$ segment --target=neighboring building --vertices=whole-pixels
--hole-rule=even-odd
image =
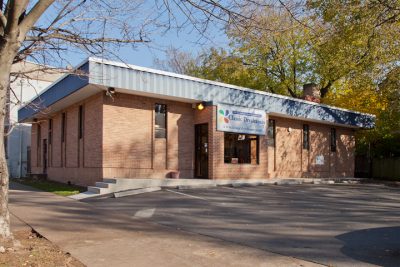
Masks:
[[[61,74],[48,70],[44,73],[43,68],[48,68],[31,62],[24,61],[13,65],[12,72],[15,74],[11,76],[11,86],[13,93],[10,93],[9,110],[8,120],[6,122],[6,127],[10,134],[6,138],[6,152],[7,160],[10,176],[13,178],[18,178],[26,176],[29,166],[28,161],[31,136],[31,124],[22,123],[18,123],[18,110],[22,105],[35,97],[48,86],[61,76]],[[15,75],[19,73],[18,77]]]
[[[106,178],[164,178],[173,176],[180,172],[180,178],[203,178],[214,179],[237,178],[306,177],[352,177],[354,173],[354,130],[374,127],[374,116],[332,107],[312,102],[167,72],[93,58],[89,58],[76,69],[89,75],[81,76],[69,74],[62,78],[32,102],[41,104],[47,113],[36,112],[27,106],[19,109],[19,122],[33,123],[32,134],[31,159],[32,173],[46,173],[50,179],[84,185],[88,185]]]

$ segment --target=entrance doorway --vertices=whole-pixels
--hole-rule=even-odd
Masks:
[[[47,174],[47,158],[48,160],[47,153],[47,139],[43,139],[43,174]]]
[[[208,124],[198,124],[196,125],[195,126],[195,178],[199,178],[208,179],[208,154],[209,150],[208,143]]]

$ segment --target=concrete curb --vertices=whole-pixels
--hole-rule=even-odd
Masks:
[[[215,184],[210,184],[208,185],[181,185],[174,188],[176,188],[180,190],[191,189],[204,189],[211,188],[215,188],[218,186]],[[171,188],[169,187],[162,187],[165,188]]]

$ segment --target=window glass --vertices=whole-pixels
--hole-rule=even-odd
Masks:
[[[36,139],[37,145],[37,166],[40,166],[41,164],[41,125],[39,124],[37,124],[37,141]]]
[[[37,147],[40,147],[41,135],[41,125],[39,124],[37,124]]]
[[[258,136],[254,135],[249,135],[229,133],[224,133],[224,163],[245,164],[259,164],[259,157]]]
[[[78,136],[80,140],[83,136],[83,107],[81,104],[79,107],[79,131]]]
[[[268,145],[275,146],[276,128],[275,124],[275,120],[271,119],[269,119],[268,122],[268,130],[267,134],[268,140]]]
[[[309,126],[308,124],[304,124],[303,127],[303,149],[305,149],[309,150]]]
[[[331,152],[336,152],[336,130],[335,128],[331,128]]]
[[[49,119],[48,124],[49,125],[48,130],[48,144],[51,145],[52,143],[52,130],[53,126],[52,128],[53,120],[51,119]]]
[[[166,130],[167,120],[166,122],[167,116],[166,117],[167,110],[167,106],[163,104],[155,104],[155,138],[166,138]]]
[[[61,133],[61,141],[64,142],[65,142],[65,138],[66,124],[66,114],[64,113],[62,113],[62,118]]]

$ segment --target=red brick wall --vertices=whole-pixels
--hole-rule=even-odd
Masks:
[[[330,167],[330,126],[323,125],[311,124],[310,127],[310,165],[309,169],[310,169],[311,176],[329,177]],[[321,157],[322,156],[324,160],[324,165],[317,165],[317,156]]]
[[[193,149],[194,145],[193,120],[193,110],[190,104],[138,96],[128,95],[119,93],[115,95],[113,100],[107,97],[104,98],[103,158],[104,177],[143,178],[163,178],[168,177],[171,171],[179,170],[181,173],[181,177],[188,178],[193,177]],[[167,105],[167,139],[159,139],[154,138],[154,107],[156,103]]]
[[[71,168],[77,168],[78,166],[78,113],[79,107],[77,106],[73,106],[67,110],[66,115],[66,167]]]
[[[335,177],[354,177],[355,150],[355,140],[354,131],[349,129],[339,128],[341,129],[337,129],[337,146],[335,172]]]
[[[62,121],[60,112],[52,117],[53,121],[52,142],[51,151],[52,149],[52,156],[51,167],[58,168],[62,167],[61,150],[61,121]]]
[[[82,185],[91,185],[102,179],[101,157],[102,131],[102,94],[98,94],[57,113],[49,115],[48,118],[40,120],[41,130],[41,144],[43,144],[43,140],[48,138],[48,119],[53,118],[52,145],[48,145],[48,179],[64,182],[69,182]],[[36,166],[36,157],[37,153],[36,142],[36,137],[37,127],[33,123],[32,138],[35,138],[31,151],[32,173],[42,173],[43,169],[43,165]],[[84,135],[79,144],[78,135],[78,115],[79,105],[84,105]],[[67,121],[66,125],[65,148],[62,148],[61,137],[61,133],[62,113],[65,112]],[[84,154],[85,150],[88,156],[86,160],[86,165],[80,164],[78,160],[80,157],[79,153]],[[85,148],[80,150],[80,143]]]
[[[337,127],[337,152],[330,152],[330,130],[331,126],[278,117],[270,117],[276,120],[276,147],[268,146],[267,136],[259,136],[259,164],[224,164],[224,133],[216,131],[216,106],[210,106],[201,111],[194,110],[191,104],[118,93],[112,99],[100,93],[53,115],[53,143],[50,148],[51,160],[48,164],[48,175],[49,179],[86,185],[99,181],[104,177],[139,178],[162,178],[169,177],[171,171],[181,171],[181,178],[192,178],[194,173],[194,124],[209,123],[209,179],[231,178],[236,179],[279,177],[304,177],[353,176],[354,168],[354,132],[349,129]],[[167,139],[154,139],[154,103],[167,104]],[[40,157],[38,166],[36,142],[37,126],[33,123],[31,153],[32,169],[34,173],[41,173],[43,169]],[[61,112],[66,112],[67,123],[65,155],[67,164],[62,164],[61,127]],[[302,128],[304,122],[310,125],[310,151],[302,149]],[[78,141],[78,115],[79,105],[84,105],[84,134],[82,140]],[[47,118],[40,122],[42,140],[48,138]],[[322,155],[324,159],[324,165],[316,165],[316,158]]]
[[[113,101],[111,98],[104,98],[103,114],[103,168],[151,169],[152,145],[152,138],[151,134],[152,124],[152,106],[150,101],[147,101],[142,98],[128,95],[116,94]]]
[[[102,147],[103,137],[102,133],[103,123],[103,94],[100,94],[84,102],[84,119],[83,150],[83,162],[82,166],[86,168],[102,168]]]
[[[354,148],[355,144],[353,131],[349,129],[333,126],[307,122],[291,119],[276,117],[270,117],[276,121],[276,147],[269,147],[269,177],[354,177]],[[310,150],[303,149],[302,142],[303,124],[308,124],[310,132]],[[336,128],[337,138],[337,152],[330,152],[330,132],[331,128]],[[317,164],[317,157],[323,157],[323,164]],[[291,128],[290,132],[287,130]]]
[[[301,177],[302,169],[302,125],[301,121],[278,119],[274,118],[276,122],[276,139],[275,143],[276,157],[276,166],[275,171],[284,177],[288,177],[292,176],[297,177]]]
[[[194,163],[194,111],[190,104],[180,104],[176,102],[169,105],[167,121],[168,126],[167,162],[167,168],[170,170],[178,170],[181,172],[181,176],[189,178],[193,177]]]

